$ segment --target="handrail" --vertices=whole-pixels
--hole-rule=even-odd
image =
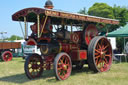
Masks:
[[[46,23],[48,16],[46,16],[44,23],[42,27],[41,33],[40,36],[40,38],[42,34]]]

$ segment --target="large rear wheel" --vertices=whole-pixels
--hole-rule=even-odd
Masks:
[[[25,72],[26,76],[30,79],[34,79],[40,77],[43,71],[43,61],[40,55],[36,54],[31,54],[33,55],[29,55],[26,59],[24,67]]]
[[[100,36],[96,36],[98,37],[93,38],[90,43],[88,49],[88,60],[89,68],[95,72],[104,72],[109,70],[111,66],[112,62],[112,48],[110,43],[107,38]]]
[[[71,74],[72,66],[71,60],[69,55],[65,53],[59,53],[56,57],[54,61],[54,70],[56,75],[56,79],[59,80],[63,80],[67,79],[70,75]]]

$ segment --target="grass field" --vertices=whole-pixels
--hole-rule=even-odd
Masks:
[[[110,71],[102,73],[95,74],[89,70],[86,66],[81,70],[74,70],[71,75],[67,80],[63,81],[56,81],[55,76],[54,78],[54,73],[51,69],[51,71],[45,71],[42,76],[41,78],[34,80],[30,80],[25,76],[24,71],[24,60],[21,58],[13,58],[13,60],[9,62],[1,62],[0,60],[0,85],[128,85],[128,63],[119,63],[113,64],[110,70]]]

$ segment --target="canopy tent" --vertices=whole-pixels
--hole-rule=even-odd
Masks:
[[[128,24],[126,25],[122,28],[116,30],[112,32],[108,33],[107,37],[128,37]]]
[[[125,41],[127,40],[125,40],[128,36],[128,24],[125,25],[125,26],[112,32],[108,33],[107,37],[120,37],[124,38],[124,50],[126,46],[125,45]],[[124,51],[125,53],[125,50]]]

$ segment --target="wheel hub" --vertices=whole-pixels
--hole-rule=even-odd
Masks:
[[[9,58],[9,55],[5,55],[5,57],[8,61]]]
[[[103,52],[101,52],[101,57],[104,58],[105,58],[105,55],[107,55]]]
[[[39,66],[37,64],[33,64],[32,67],[32,69],[38,69]]]
[[[67,65],[63,64],[62,67],[63,70],[67,70]]]

